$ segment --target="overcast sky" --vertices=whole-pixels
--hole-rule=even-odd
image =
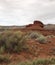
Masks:
[[[38,20],[42,21],[42,22],[47,24],[48,23],[55,23],[55,0],[0,0],[0,25],[23,25],[31,23],[33,23],[34,20]]]

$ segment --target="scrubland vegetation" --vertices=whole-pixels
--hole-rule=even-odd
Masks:
[[[40,59],[42,58],[35,60],[31,61],[27,61],[15,64],[12,65],[55,65],[55,59],[54,58],[48,59]],[[11,65],[13,64],[8,64]]]
[[[28,46],[26,45],[28,45],[26,41],[30,39],[38,40],[38,42],[43,43],[47,43],[47,39],[42,35],[40,33],[34,32],[25,33],[24,35],[24,33],[20,31],[14,32],[9,31],[5,31],[5,32],[0,33],[0,54],[5,52],[9,53],[8,52],[10,53],[15,52],[13,53],[18,53],[24,50],[24,49],[28,49]]]
[[[12,31],[5,31],[1,33],[0,34],[0,63],[5,62],[10,62],[10,60],[9,56],[4,56],[1,54],[8,53],[6,54],[10,53],[8,54],[14,53],[18,53],[19,55],[19,53],[24,51],[30,53],[34,53],[31,49],[27,42],[29,40],[34,40],[39,42],[39,44],[44,44],[48,43],[48,41],[47,37],[38,32],[34,32],[32,31],[24,33],[20,31],[14,31],[16,32]],[[43,59],[45,60],[40,59],[39,60],[31,61],[33,62],[29,62],[19,63],[21,64],[18,63],[17,65],[49,65],[50,63],[53,64],[51,63],[55,64],[55,59],[49,59],[51,60],[47,59],[49,60]],[[11,64],[10,63],[10,65],[11,65]]]

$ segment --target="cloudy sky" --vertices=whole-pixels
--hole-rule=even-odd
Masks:
[[[33,23],[34,20],[38,20],[42,21],[42,22],[47,24],[48,23],[55,23],[55,0],[0,0],[0,25],[23,25],[31,23]]]

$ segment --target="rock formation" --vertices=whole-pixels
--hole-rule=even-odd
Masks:
[[[43,29],[44,25],[41,21],[34,21],[34,23],[32,24],[27,25],[26,28],[31,29]]]

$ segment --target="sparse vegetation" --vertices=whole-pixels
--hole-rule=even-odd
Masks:
[[[20,31],[17,31],[17,32],[15,31],[14,33],[13,31],[4,31],[4,32],[0,33],[0,54],[9,53],[10,54],[10,53],[19,53],[24,51],[28,53],[29,53],[35,56],[37,56],[40,49],[37,47],[37,45],[34,46],[34,44],[31,45],[28,45],[28,42],[34,43],[32,41],[34,40],[35,43],[37,41],[38,43],[45,44],[45,43],[48,43],[48,39],[47,39],[47,36],[42,35],[41,33],[38,32],[33,32],[33,31],[27,33],[24,33]],[[24,63],[21,63],[16,65],[49,65],[50,64],[50,65],[55,62],[55,59],[47,60],[46,59],[39,59],[39,60],[36,60],[32,62],[24,62]],[[8,62],[9,61],[9,57],[6,57],[6,56],[0,56],[0,62]],[[26,58],[30,58],[28,56],[25,56]],[[37,50],[37,53],[36,50]],[[52,36],[51,36],[52,37]],[[51,64],[50,63],[51,63]]]
[[[47,43],[48,41],[46,37],[42,36],[41,35],[38,39],[37,37],[37,41],[39,41],[41,43]]]
[[[39,59],[31,61],[19,62],[21,63],[14,64],[12,65],[51,65],[55,65],[55,59],[53,58],[51,59]],[[9,64],[10,65],[11,65],[13,64]]]
[[[15,32],[9,32],[11,31],[7,32],[7,31],[3,33],[0,33],[0,53],[3,53],[4,51],[7,52],[18,52],[18,53],[23,50],[24,46],[25,48],[26,46],[24,42],[26,40],[22,38],[24,37],[22,32],[21,31]]]
[[[41,35],[41,33],[37,32],[35,32],[31,31],[27,33],[27,37],[31,38],[32,39],[36,39],[40,37]]]
[[[47,37],[46,37],[40,33],[39,32],[35,32],[31,31],[32,32],[27,33],[26,38],[31,39],[37,40],[39,43],[47,43],[48,42]]]
[[[0,55],[0,64],[3,63],[9,63],[10,61],[9,56],[8,55],[4,56],[5,55]]]
[[[0,53],[8,52],[12,53],[13,52],[18,53],[24,50],[26,51],[29,50],[28,46],[26,41],[30,39],[38,40],[38,42],[43,43],[47,43],[47,41],[46,37],[45,37],[41,34],[40,33],[31,31],[31,32],[24,34],[22,34],[24,33],[20,31],[14,32],[10,31],[7,31],[0,33]]]
[[[55,35],[47,35],[49,36],[45,36],[48,38],[55,38]]]

